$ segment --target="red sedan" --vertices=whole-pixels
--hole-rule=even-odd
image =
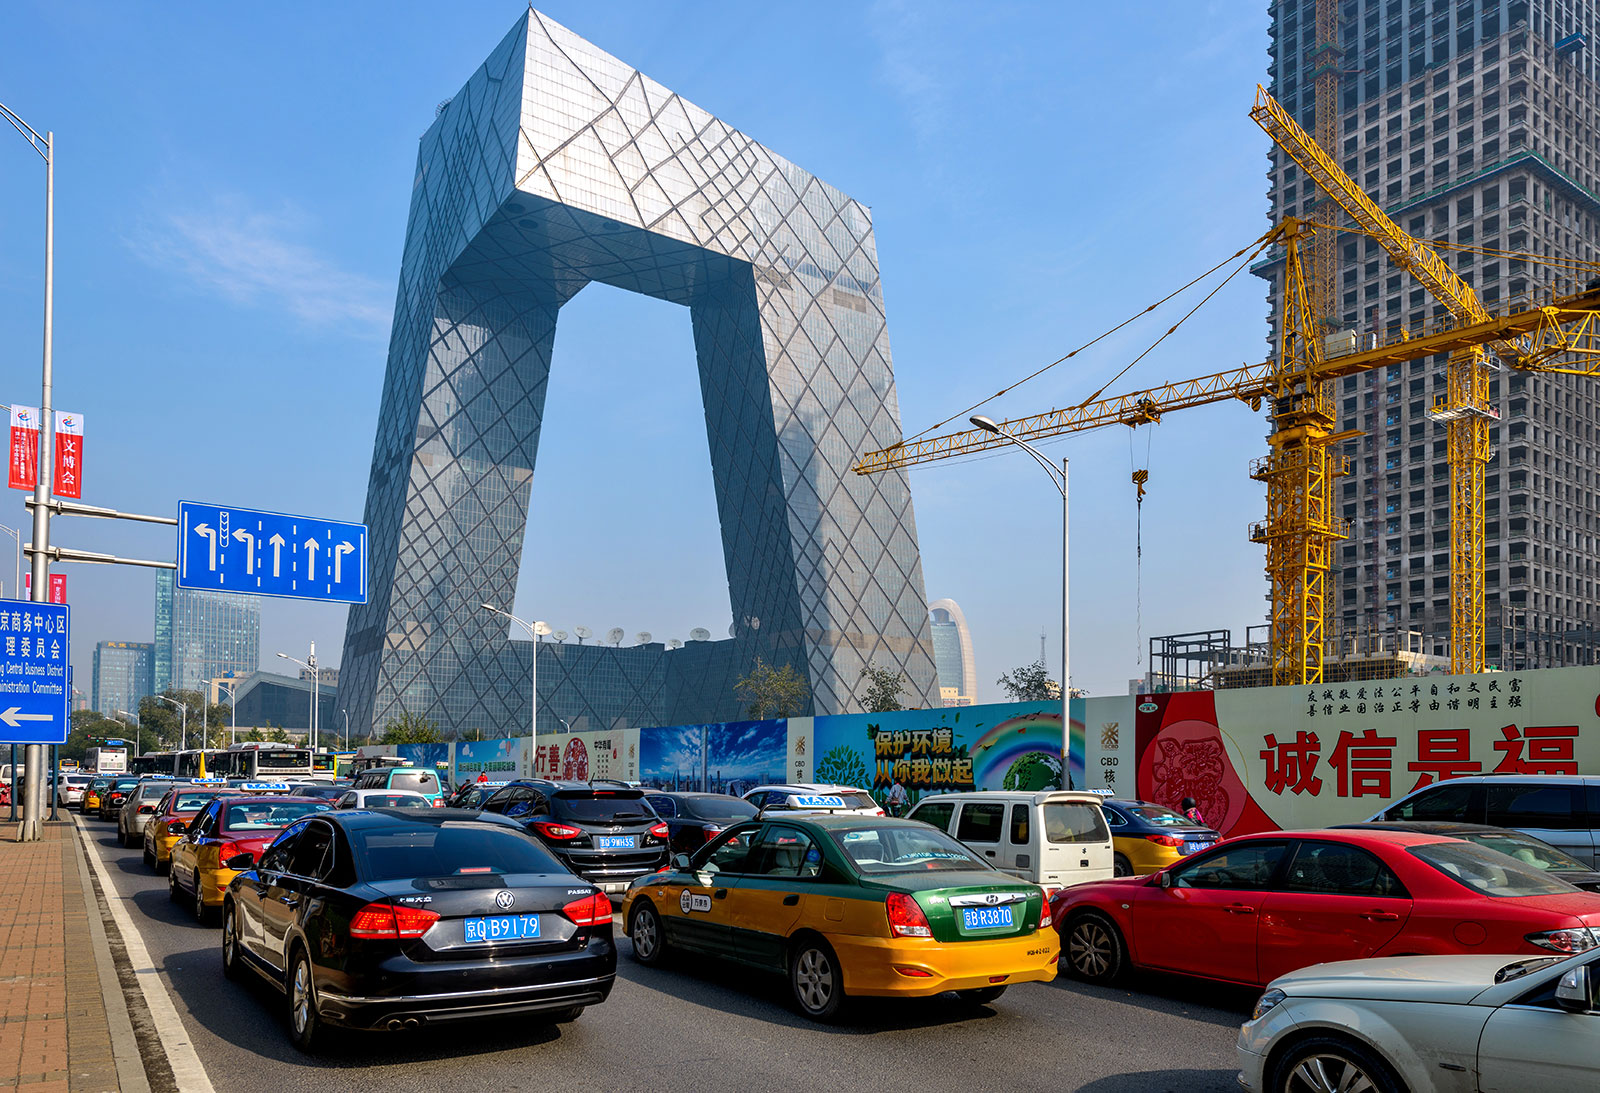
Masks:
[[[1585,892],[1500,853],[1460,840],[1423,834],[1362,829],[1264,833],[1232,839],[1153,874],[1082,884],[1060,891],[1052,901],[1053,920],[1062,934],[1064,962],[1078,978],[1107,983],[1131,965],[1257,986],[1311,963],[1414,954],[1511,953],[1575,953],[1600,945],[1600,895]]]

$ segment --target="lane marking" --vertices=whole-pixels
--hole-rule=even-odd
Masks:
[[[125,905],[133,901],[115,889],[97,846],[93,843],[81,818],[74,815],[74,821],[91,867],[98,878],[107,907],[122,938],[126,955],[139,986],[178,1088],[186,1093],[214,1093],[214,1089],[168,990],[152,960]]]

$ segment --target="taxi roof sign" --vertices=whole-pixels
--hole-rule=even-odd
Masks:
[[[790,795],[787,800],[791,807],[798,809],[842,809],[847,807],[846,803],[842,797],[834,795]]]
[[[270,782],[245,782],[233,787],[243,792],[254,793],[289,792],[291,787],[284,783]]]

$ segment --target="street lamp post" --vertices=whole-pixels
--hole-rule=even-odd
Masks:
[[[342,750],[347,752],[349,749],[349,731],[348,710],[342,710],[344,722],[344,731],[343,746]]]
[[[237,726],[236,695],[237,679],[227,678],[216,678],[201,681],[216,688],[227,687],[230,698],[230,748],[238,743],[236,734]]]
[[[188,709],[187,704],[161,695],[151,696],[159,701],[180,709],[181,713],[181,727],[180,752],[187,750],[186,722]]]
[[[135,758],[139,758],[142,753],[142,727],[134,714],[124,710],[117,710],[114,715],[118,719],[135,728]]]
[[[47,602],[51,467],[53,440],[53,220],[54,136],[51,130],[42,136],[7,107],[0,103],[0,112],[42,158],[46,167],[44,305],[39,447],[34,500],[31,572],[33,602]],[[26,794],[19,841],[39,840],[43,800],[44,753],[42,745],[29,744],[25,752]]]
[[[319,685],[314,639],[310,644],[309,658],[306,662],[282,652],[276,654],[279,658],[288,660],[308,670],[310,674],[312,684],[308,739],[310,748],[314,751],[318,744],[318,729],[319,711],[318,707]]]
[[[1069,632],[1069,577],[1068,460],[1063,456],[1059,472],[1054,464],[1031,445],[1003,428],[991,419],[982,415],[973,415],[969,420],[977,428],[1001,436],[1030,454],[1045,471],[1062,498],[1061,657],[1060,685],[1062,713],[1061,784],[1063,789],[1070,788],[1070,738],[1071,734]]]
[[[16,555],[15,574],[12,598],[21,600],[22,596],[21,563],[22,553],[22,542],[19,530],[8,526],[0,525],[0,531],[10,535],[16,542]]]
[[[532,750],[534,764],[536,769],[539,755],[538,728],[537,665],[539,640],[542,635],[550,632],[548,625],[541,621],[527,622],[510,613],[487,603],[482,603],[479,607],[493,614],[502,616],[524,628],[529,634],[532,641],[532,661],[530,691]]]

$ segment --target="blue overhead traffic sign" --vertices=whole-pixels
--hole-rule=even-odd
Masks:
[[[178,588],[255,594],[288,598],[355,603],[367,603],[367,527],[359,524],[185,501],[179,503],[176,584]]]
[[[64,604],[7,601],[0,612],[0,744],[64,744],[67,736],[70,687],[68,680],[69,646],[69,607]]]

